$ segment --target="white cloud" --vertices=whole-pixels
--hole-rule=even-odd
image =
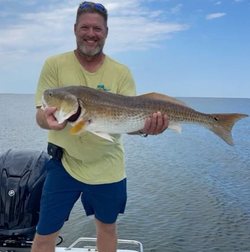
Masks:
[[[243,2],[245,0],[234,0],[236,3]]]
[[[213,13],[215,14],[210,14],[206,16],[206,19],[210,20],[213,19],[221,17],[226,15],[226,13]]]
[[[75,49],[75,40],[73,31],[76,9],[79,2],[75,0],[69,4],[68,1],[57,2],[55,0],[49,2],[43,6],[30,7],[29,12],[24,7],[22,12],[19,10],[11,12],[7,9],[0,13],[0,17],[6,20],[4,25],[0,23],[0,56],[1,60],[0,67],[8,67],[8,60],[13,68],[13,58],[17,64],[21,64],[23,60],[32,62],[51,55]],[[159,43],[163,40],[171,37],[171,34],[188,29],[188,25],[175,22],[171,23],[164,21],[162,10],[158,10],[152,11],[141,5],[141,0],[130,0],[118,2],[115,0],[103,0],[102,2],[107,8],[109,12],[109,35],[105,49],[105,53],[112,54],[118,52],[130,50],[146,50],[152,47],[157,47]],[[25,6],[34,2],[26,0]]]
[[[162,14],[164,14],[164,11],[160,10],[156,11],[153,11],[149,13],[149,17],[152,18],[154,18],[160,16]]]
[[[223,2],[219,1],[215,3],[215,5],[219,5]]]
[[[125,24],[124,20],[118,17],[116,17],[111,19],[110,23],[112,27],[112,30],[110,30],[110,36],[108,40],[106,49],[114,52],[118,51],[139,50],[145,50],[151,47],[158,47],[158,42],[166,39],[170,37],[172,33],[188,29],[188,26],[180,24],[170,23],[163,23],[155,21],[147,22],[147,17],[135,17],[131,19],[127,19]],[[111,42],[115,40],[115,44]]]
[[[183,6],[183,4],[179,4],[173,8],[171,8],[171,12],[175,14],[179,13],[181,9]]]

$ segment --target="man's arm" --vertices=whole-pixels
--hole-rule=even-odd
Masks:
[[[54,107],[47,108],[44,110],[39,107],[37,109],[36,115],[36,119],[37,123],[41,128],[49,130],[60,130],[62,129],[66,126],[67,122],[68,121],[62,122],[64,123],[59,124],[53,114],[56,110],[56,108]]]
[[[57,62],[49,60],[46,60],[41,72],[39,79],[35,96],[35,101],[37,110],[36,113],[36,119],[37,123],[41,128],[49,130],[59,130],[63,129],[66,125],[67,121],[61,124],[59,124],[53,114],[56,110],[56,108],[46,108],[44,111],[41,107],[42,103],[42,95],[45,89],[56,87],[58,86],[57,70],[56,72],[57,66]]]

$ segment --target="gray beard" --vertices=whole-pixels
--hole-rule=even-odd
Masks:
[[[101,53],[102,52],[102,48],[99,44],[94,50],[87,50],[87,49],[84,45],[80,45],[79,48],[82,54],[83,54],[89,57],[92,57]]]

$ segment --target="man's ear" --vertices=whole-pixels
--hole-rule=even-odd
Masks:
[[[74,25],[74,34],[76,34],[76,22]]]
[[[108,32],[109,28],[107,26],[106,31],[106,39],[108,36]]]

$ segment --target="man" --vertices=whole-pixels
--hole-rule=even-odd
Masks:
[[[53,87],[73,85],[83,85],[108,91],[125,95],[135,95],[135,85],[130,70],[125,66],[115,61],[103,53],[103,48],[108,34],[107,19],[107,11],[103,5],[90,2],[83,2],[79,6],[74,27],[77,46],[76,50],[52,57],[46,60],[40,76],[36,94],[36,102],[37,110],[36,119],[38,124],[41,128],[49,130],[48,141],[59,147],[63,154],[61,158],[52,158],[48,163],[48,174],[44,185],[41,203],[40,218],[31,252],[55,252],[55,241],[74,204],[80,196],[87,215],[94,215],[97,233],[97,247],[99,252],[115,252],[117,244],[116,225],[116,220],[119,213],[123,213],[126,205],[126,181],[123,146],[120,135],[114,135],[115,139],[113,143],[87,132],[74,136],[69,134],[70,126],[65,122],[59,125],[53,114],[57,108],[41,109],[41,97],[44,90]],[[155,113],[146,120],[144,129],[139,132],[130,133],[143,135],[150,134],[155,135],[163,132],[168,126],[167,116]]]

